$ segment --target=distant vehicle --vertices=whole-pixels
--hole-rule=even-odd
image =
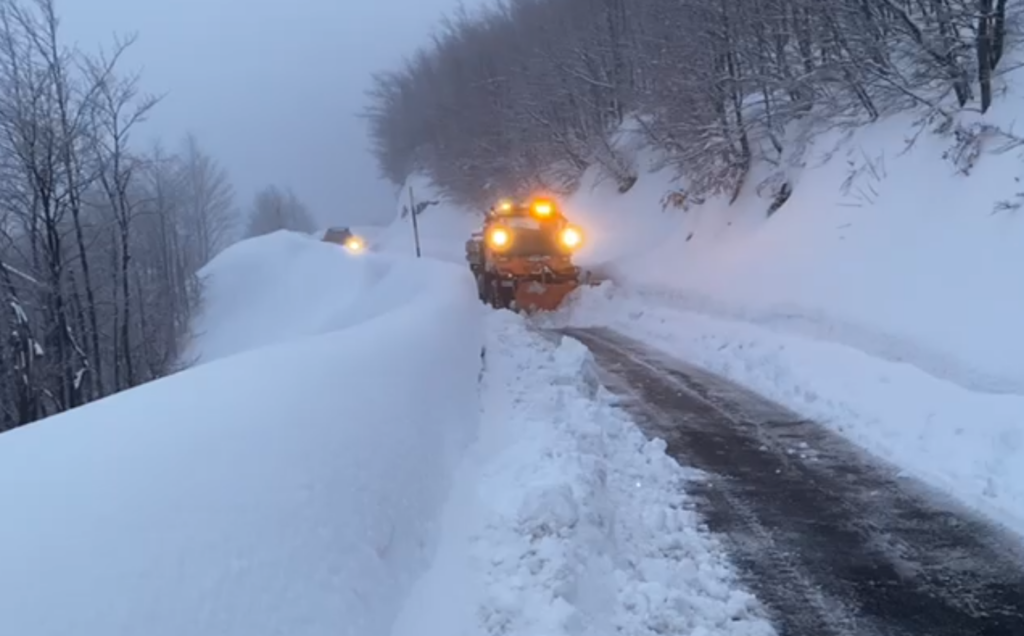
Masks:
[[[366,244],[363,238],[355,234],[347,227],[339,227],[328,228],[324,234],[322,240],[340,245],[353,253],[363,253],[366,249]]]

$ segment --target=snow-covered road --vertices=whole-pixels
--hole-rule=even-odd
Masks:
[[[481,380],[481,435],[462,464],[440,522],[440,542],[428,573],[418,582],[393,631],[393,636],[451,635],[458,636],[584,636],[685,634],[695,636],[771,636],[775,633],[758,601],[741,585],[719,539],[707,530],[684,486],[690,473],[665,454],[665,442],[648,440],[596,380],[589,352],[578,341],[533,331],[521,317],[504,311],[487,313],[486,365]]]
[[[780,633],[810,636],[1024,634],[1024,567],[1018,539],[1002,533],[916,482],[899,477],[899,470],[871,459],[840,436],[709,372],[678,362],[612,330],[595,328],[564,330],[587,345],[596,358],[602,381],[614,391],[650,436],[665,439],[669,455],[704,472],[684,486],[696,498],[713,531],[720,532],[735,562],[742,568],[751,587],[772,610]]]
[[[63,636],[261,636],[265,635],[452,636],[691,636],[1024,634],[1022,571],[992,531],[873,464],[839,437],[770,404],[645,348],[585,327],[606,326],[629,332],[631,321],[578,315],[574,340],[544,320],[484,309],[462,264],[383,253],[355,257],[309,237],[280,233],[240,243],[219,256],[206,273],[204,312],[190,354],[202,363],[169,377],[4,435],[0,442],[0,508],[15,522],[0,527],[0,635]],[[717,325],[684,319],[645,308],[682,343],[726,343],[736,350],[749,342]],[[706,344],[665,353],[713,369],[723,351]],[[999,484],[1009,494],[1020,492],[1018,479]],[[822,368],[796,365],[803,379]],[[1009,452],[1004,474],[1018,474]]]

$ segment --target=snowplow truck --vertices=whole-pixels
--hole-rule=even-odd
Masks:
[[[569,223],[552,199],[535,199],[526,203],[515,203],[506,199],[487,212],[483,228],[466,242],[466,258],[476,279],[480,300],[492,306],[530,313],[557,310],[565,297],[580,285],[580,269],[573,264],[573,255],[582,243],[583,235],[579,228]]]

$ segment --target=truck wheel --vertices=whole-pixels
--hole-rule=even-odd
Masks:
[[[507,308],[507,295],[506,288],[501,284],[501,280],[497,277],[492,277],[490,287],[490,303],[493,308],[498,309],[502,309]]]
[[[507,287],[503,286],[499,288],[499,300],[501,308],[513,310],[515,302],[515,287]]]
[[[485,273],[482,282],[482,301],[487,305],[493,307],[497,307],[497,282],[494,277]]]
[[[482,272],[475,272],[475,279],[477,286],[479,300],[484,303],[488,302],[487,294],[488,290],[488,282],[486,274]]]
[[[493,308],[498,309],[502,309],[502,289],[500,282],[497,278],[492,278],[490,288],[490,303]]]

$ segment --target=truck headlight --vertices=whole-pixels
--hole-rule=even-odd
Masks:
[[[562,230],[560,238],[563,245],[570,249],[575,249],[580,246],[583,240],[582,232],[578,228],[572,227],[567,227]]]
[[[487,236],[488,244],[491,247],[495,249],[501,249],[507,247],[510,243],[512,237],[510,231],[502,227],[496,227],[491,229]]]

